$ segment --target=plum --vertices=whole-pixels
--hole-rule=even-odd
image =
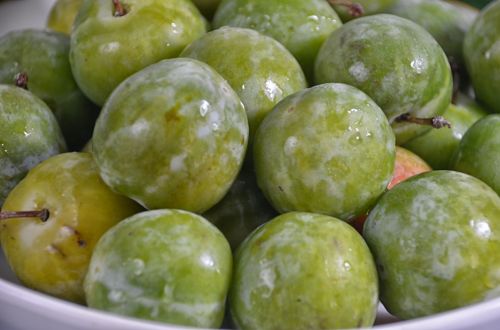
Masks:
[[[253,30],[233,27],[224,27],[208,33],[187,47],[180,56],[193,58],[209,64],[226,79],[239,96],[245,107],[248,117],[250,132],[250,143],[258,126],[268,112],[283,98],[308,86],[301,68],[293,56],[278,42]]]
[[[302,67],[309,80],[313,80],[314,61],[320,47],[333,30],[339,28],[342,24],[337,14],[325,0],[311,0],[307,1],[299,0],[222,0],[215,14],[213,22],[214,27],[218,28],[226,25],[230,26],[254,29],[279,41],[294,55]]]
[[[405,0],[397,2],[395,6],[389,8],[388,12],[411,20],[425,28],[436,40],[441,46],[446,54],[460,65],[463,65],[463,55],[462,51],[465,34],[471,26],[478,13],[476,9],[469,7],[469,10],[463,7],[444,1],[420,0]]]
[[[478,121],[467,130],[459,145],[452,161],[452,169],[462,172],[467,173],[480,179],[492,187],[500,196],[500,114],[491,114]]]
[[[102,106],[113,90],[130,75],[142,69],[163,59],[177,57],[183,48],[206,32],[205,20],[191,1],[187,0],[100,0],[84,2],[75,21],[70,44],[70,63],[76,81],[84,93],[95,103]]]
[[[85,282],[85,290],[88,306],[120,314],[169,323],[207,328],[216,328],[220,327],[224,313],[225,302],[232,271],[232,257],[229,245],[223,235],[209,222],[200,216],[192,213],[180,210],[155,210],[141,213],[126,219],[107,232],[100,240],[96,246]]]
[[[486,105],[489,110],[496,112],[500,112],[500,92],[499,88],[500,84],[500,1],[497,0],[492,2],[482,10],[480,14],[466,34],[464,42],[464,55],[467,69],[468,69],[477,98]]]
[[[248,140],[248,122],[244,107],[237,95],[223,78],[213,69],[206,64],[193,59],[179,58],[161,61],[146,68],[126,79],[113,93],[105,104],[97,121],[92,140],[92,149],[103,179],[112,189],[137,201],[149,209],[176,208],[202,213],[220,201],[228,190],[242,165]]]
[[[300,212],[291,212],[279,216],[255,230],[238,249],[235,259],[234,276],[231,286],[229,298],[231,313],[238,329],[246,330],[269,329],[333,329],[372,326],[375,319],[378,302],[378,278],[372,255],[362,238],[351,226],[338,219],[323,215]]]
[[[28,78],[27,88],[45,102],[53,111],[65,138],[69,150],[78,150],[90,138],[99,110],[80,90],[73,77],[68,59],[69,49],[69,37],[61,33],[56,32],[28,29],[8,33],[0,38],[0,83],[9,84],[15,84],[15,77],[21,73],[27,74]]]
[[[317,83],[335,82],[349,84],[358,88],[367,94],[383,109],[395,132],[397,141],[399,145],[423,133],[431,128],[413,122],[410,118],[433,118],[443,113],[451,101],[452,89],[452,78],[450,66],[443,50],[430,34],[418,25],[406,19],[384,13],[352,20],[332,33],[320,49],[315,63],[315,77]]]
[[[140,206],[128,198],[113,193],[100,178],[97,167],[90,154],[84,153],[65,153],[47,159],[31,170],[25,178],[9,194],[2,208],[3,212],[27,211],[44,209],[48,211],[48,218],[43,222],[38,219],[19,216],[0,222],[0,240],[7,260],[13,271],[23,284],[34,289],[62,298],[80,303],[84,302],[83,280],[86,273],[93,249],[101,235],[116,223],[141,210]]]
[[[47,27],[55,31],[63,33],[70,35],[71,31],[72,31],[73,23],[80,8],[84,0],[57,0],[52,7],[50,11],[49,15],[47,19]]]
[[[500,296],[500,197],[483,182],[469,175],[452,171],[432,171],[415,176],[395,186],[384,194],[370,213],[364,227],[363,234],[374,256],[380,280],[380,299],[390,313],[402,319],[421,317],[446,311]]]
[[[30,92],[16,86],[0,85],[0,121],[1,125],[0,136],[0,207],[10,191],[26,174],[32,168],[42,161],[54,155],[65,151],[66,145],[60,129],[52,112],[44,102]]]
[[[293,94],[282,100],[264,120],[257,131],[254,147],[254,162],[258,184],[275,209],[281,213],[291,211],[303,211],[330,215],[346,220],[366,212],[385,190],[393,174],[395,155],[395,138],[387,119],[381,109],[365,94],[354,87],[348,85],[331,83],[316,86]]]

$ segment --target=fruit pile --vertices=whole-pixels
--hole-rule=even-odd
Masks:
[[[329,329],[373,326],[380,300],[391,314],[403,320],[421,317],[500,297],[500,32],[500,0],[493,1],[480,12],[459,1],[407,0],[288,0],[57,0],[48,19],[48,29],[9,32],[0,38],[0,239],[8,263],[23,285],[48,294],[105,311],[172,324],[209,328],[232,327],[243,329]]]

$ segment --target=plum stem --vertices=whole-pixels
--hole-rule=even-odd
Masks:
[[[346,7],[349,13],[352,17],[358,17],[363,15],[364,14],[364,10],[363,6],[359,3],[354,2],[349,0],[328,0],[328,2],[332,5],[334,5]]]
[[[125,8],[122,4],[120,0],[113,0],[114,10],[113,16],[118,17],[124,16],[128,13],[127,12]]]
[[[0,212],[0,220],[3,220],[17,218],[24,218],[28,217],[39,218],[42,222],[46,222],[48,219],[50,214],[48,209],[41,209],[43,210],[29,211],[18,211],[14,212],[8,211]]]
[[[397,122],[405,122],[412,123],[420,125],[427,125],[437,129],[445,127],[451,128],[451,123],[441,116],[437,116],[429,118],[421,118],[412,116],[410,113],[405,113],[395,118],[396,123]]]
[[[28,89],[28,74],[25,72],[21,72],[17,74],[14,79],[15,79],[15,85],[26,90]]]

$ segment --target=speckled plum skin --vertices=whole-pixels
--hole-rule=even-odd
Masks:
[[[300,66],[288,50],[278,42],[253,30],[233,27],[223,27],[205,35],[187,47],[179,56],[193,58],[209,64],[228,81],[232,88],[236,91],[244,105],[247,112],[250,129],[250,142],[258,126],[268,112],[283,98],[308,86]]]
[[[282,100],[264,120],[257,131],[254,147],[254,163],[259,186],[276,210],[282,213],[290,211],[303,211],[330,215],[346,220],[366,212],[385,189],[393,173],[395,157],[395,138],[388,122],[381,109],[365,94],[354,87],[343,84],[325,84],[310,88],[294,94]]]
[[[500,10],[500,1],[497,0],[492,2],[482,10],[480,14],[472,26],[466,34],[464,42],[464,54],[467,68],[470,75],[477,98],[481,101],[491,110],[495,112],[500,112]]]
[[[135,200],[150,209],[167,208],[177,208],[201,213],[216,204],[229,189],[243,162],[248,139],[248,122],[244,107],[236,94],[221,76],[206,64],[193,59],[181,58],[161,61],[129,77],[115,90],[103,108],[97,121],[92,140],[92,150],[104,181],[114,190]]]
[[[394,121],[400,114],[409,113],[414,116],[426,118],[441,114],[445,111],[451,100],[452,86],[451,72],[446,55],[438,44],[426,30],[411,21],[393,15],[379,14],[353,20],[333,32],[320,49],[315,66],[316,83],[335,82],[345,83],[356,87],[368,94],[384,111],[394,130],[399,145],[430,129],[426,126]]]
[[[469,174],[480,179],[486,183],[500,195],[500,114],[491,114],[476,122],[464,135],[453,160],[452,169]]]
[[[333,329],[372,326],[375,318],[378,302],[378,279],[372,255],[362,238],[351,226],[340,220],[328,216],[299,212],[291,212],[275,218],[253,232],[239,248],[235,257],[234,278],[232,282],[229,299],[232,317],[238,329],[245,330],[291,329]]]
[[[424,27],[436,40],[441,46],[446,54],[458,64],[463,65],[463,55],[462,51],[465,34],[472,24],[478,13],[477,9],[469,8],[444,1],[420,0],[405,0],[403,1],[397,1],[395,6],[389,8],[388,12],[408,19]]]
[[[311,0],[307,1],[299,0],[222,0],[214,16],[213,25],[216,29],[225,25],[254,29],[279,41],[294,55],[302,67],[309,80],[313,81],[314,61],[320,47],[330,33],[342,25],[339,17],[327,2],[323,0]]]
[[[80,303],[84,302],[83,282],[94,247],[100,237],[112,226],[129,216],[142,210],[136,202],[112,192],[99,177],[98,169],[89,153],[65,153],[47,159],[31,170],[23,181],[19,183],[9,195],[3,206],[2,211],[22,211],[48,209],[50,214],[48,220],[43,223],[38,219],[30,218],[3,220],[0,229],[0,240],[9,264],[19,279],[27,286],[58,297]]]
[[[54,155],[65,151],[66,146],[59,127],[52,112],[42,100],[25,90],[14,86],[0,85],[0,121],[1,125],[0,134],[0,207],[10,191],[26,174],[29,170],[42,161]]]
[[[380,279],[380,294],[381,300],[390,313],[402,319],[409,319],[438,313],[500,296],[500,198],[492,189],[478,179],[462,173],[450,171],[434,171],[418,175],[397,185],[383,195],[369,215],[364,227],[363,234],[375,258]]]
[[[230,247],[223,235],[210,222],[195,214],[179,210],[155,210],[140,213],[125,220],[106,233],[98,243],[93,254],[85,284],[87,302],[89,306],[119,314],[175,324],[207,328],[219,328],[222,322],[226,297],[232,275],[232,257]]]
[[[407,142],[404,146],[424,159],[434,170],[447,169],[451,169],[452,163],[452,159],[457,150],[461,140],[466,131],[478,120],[487,115],[486,111],[474,101],[460,94],[457,104],[451,104],[443,114],[443,117],[450,122],[452,128],[433,129]]]
[[[178,56],[183,48],[206,32],[206,25],[203,17],[191,1],[187,0],[122,0],[121,2],[127,11],[126,15],[119,17],[113,16],[114,10],[112,2],[107,0],[85,0],[77,16],[71,36],[70,61],[75,79],[84,93],[98,105],[102,105],[114,89],[127,77],[147,66],[161,60]]]
[[[68,57],[69,51],[69,37],[61,33],[31,29],[9,32],[0,38],[0,83],[15,85],[15,76],[22,72],[28,74],[28,90],[43,100],[53,111],[65,138],[69,150],[78,150],[90,138],[99,110],[80,90],[73,77]]]

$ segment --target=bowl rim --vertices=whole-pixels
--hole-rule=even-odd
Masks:
[[[114,314],[108,312],[90,308],[86,306],[63,300],[31,289],[5,279],[0,278],[0,301],[4,301],[17,308],[43,312],[43,317],[55,319],[59,319],[58,315],[64,316],[70,322],[72,318],[84,320],[91,320],[95,325],[112,326],[125,330],[132,329],[153,330],[204,330],[199,328],[163,323]],[[493,319],[498,319],[498,312],[500,308],[500,297],[490,300],[429,316],[408,320],[399,321],[392,323],[377,325],[371,328],[364,329],[388,330],[403,329],[407,330],[434,329],[441,329],[452,324],[480,326],[478,323],[486,322]],[[54,313],[47,314],[47,310]],[[205,328],[205,330],[214,330]]]

